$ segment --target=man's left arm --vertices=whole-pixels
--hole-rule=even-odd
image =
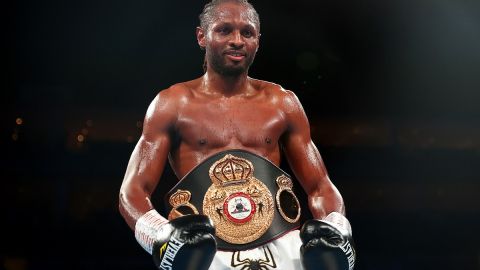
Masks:
[[[288,126],[286,131],[282,136],[281,142],[287,159],[293,172],[307,194],[309,207],[314,219],[306,222],[303,226],[300,233],[303,244],[301,250],[304,269],[315,269],[336,270],[353,269],[355,258],[355,252],[353,248],[351,228],[349,223],[345,216],[345,208],[341,194],[331,181],[319,152],[311,138],[309,125],[307,117],[297,97],[291,91],[287,91],[283,107]]]
[[[311,138],[310,132],[310,128],[307,117],[297,97],[291,92],[287,90],[287,96],[284,103],[284,110],[288,125],[287,130],[282,137],[282,143],[286,157],[293,172],[305,191],[308,197],[308,205],[312,214],[315,219],[324,219],[329,213],[334,212],[345,214],[345,209],[342,197],[340,193],[330,180],[326,169],[320,154]]]

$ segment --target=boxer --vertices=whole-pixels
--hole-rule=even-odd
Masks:
[[[176,84],[158,93],[147,110],[142,134],[130,158],[119,196],[119,209],[140,245],[151,254],[158,269],[195,269],[200,270],[247,269],[301,269],[350,270],[354,268],[355,256],[350,223],[346,220],[343,199],[329,177],[319,152],[310,137],[310,128],[304,110],[294,93],[276,84],[248,77],[248,71],[259,47],[260,35],[260,19],[253,6],[245,0],[213,0],[204,7],[196,33],[199,46],[205,50],[204,75],[197,79]],[[156,188],[168,188],[158,182],[168,160],[179,180],[178,184],[168,191],[165,201],[167,212],[159,214],[149,199]],[[294,174],[294,178],[279,169],[282,151]],[[306,209],[302,209],[300,190],[306,194]],[[308,211],[313,218],[302,224],[302,217]]]

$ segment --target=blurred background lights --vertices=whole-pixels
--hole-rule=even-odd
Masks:
[[[85,138],[85,136],[81,134],[80,133],[77,137],[77,141],[81,143],[84,142]]]

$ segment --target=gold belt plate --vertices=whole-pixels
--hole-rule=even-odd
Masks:
[[[221,159],[215,162],[209,169],[209,176],[212,182],[204,197],[203,204],[203,213],[211,218],[216,228],[216,236],[229,243],[236,244],[245,244],[254,241],[262,236],[268,229],[273,221],[274,213],[274,201],[272,195],[265,184],[261,181],[253,176],[254,166],[249,160],[228,154]]]

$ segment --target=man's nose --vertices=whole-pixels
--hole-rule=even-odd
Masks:
[[[234,31],[232,34],[232,36],[229,43],[230,43],[230,46],[237,48],[241,48],[243,47],[245,43],[241,34],[240,31]]]

